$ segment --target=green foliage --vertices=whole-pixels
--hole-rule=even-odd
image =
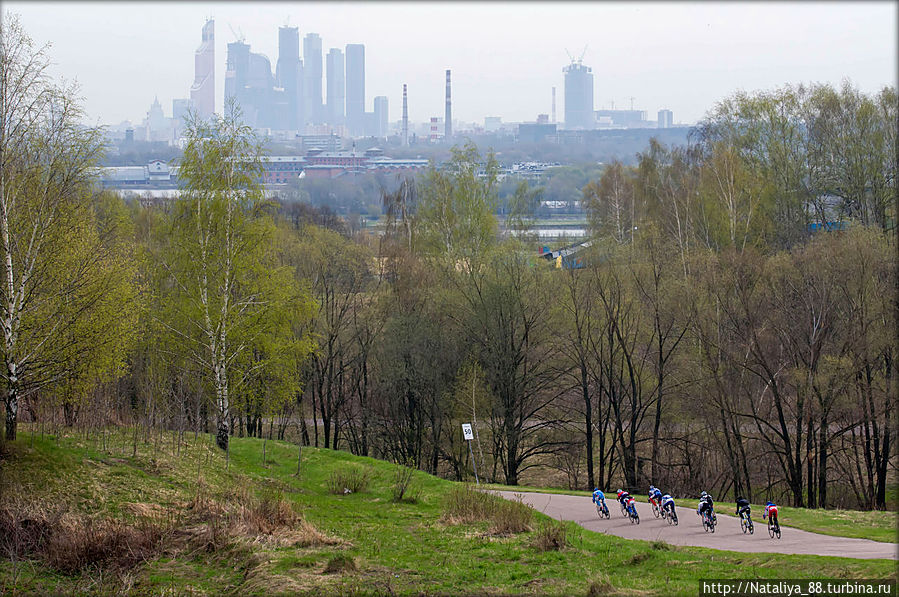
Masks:
[[[525,179],[518,184],[514,193],[509,201],[509,208],[506,227],[516,233],[519,237],[529,234],[533,223],[534,217],[543,195],[543,189],[539,187],[532,189]]]
[[[450,158],[439,168],[432,165],[419,188],[420,203],[417,216],[420,233],[416,241],[424,253],[447,258],[452,263],[463,263],[471,267],[496,243],[497,225],[495,214],[497,202],[497,177],[499,165],[494,155],[490,152],[483,159],[474,143],[469,142],[462,148],[454,147]]]
[[[19,397],[51,386],[71,400],[121,372],[124,356],[130,346],[136,292],[133,286],[133,265],[126,230],[121,229],[121,206],[105,194],[97,197],[92,187],[94,169],[102,154],[101,129],[82,125],[84,115],[78,100],[77,87],[58,85],[46,74],[50,63],[44,48],[36,48],[15,15],[5,13],[0,28],[0,121],[3,129],[0,138],[0,297],[0,354],[3,362],[0,371],[6,409],[6,433],[10,439],[15,438]]]
[[[179,173],[184,189],[154,241],[158,266],[157,287],[161,289],[158,319],[173,337],[170,346],[186,351],[187,357],[200,369],[214,392],[219,422],[219,446],[226,449],[232,402],[242,403],[246,411],[259,415],[273,412],[298,385],[298,365],[313,347],[307,324],[315,306],[310,296],[297,282],[292,268],[279,262],[275,248],[276,228],[266,210],[261,184],[260,148],[250,129],[240,121],[240,112],[232,105],[225,117],[216,117],[210,122],[192,120],[186,133],[188,139]]]

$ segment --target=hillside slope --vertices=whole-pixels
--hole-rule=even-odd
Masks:
[[[886,578],[895,574],[894,562],[837,558],[734,553],[622,539],[586,531],[570,522],[561,527],[567,546],[559,550],[542,547],[540,539],[554,530],[544,515],[535,513],[530,532],[499,534],[487,520],[454,525],[444,521],[444,499],[460,485],[415,471],[412,479],[413,501],[392,502],[399,466],[325,449],[303,448],[301,474],[297,478],[297,446],[281,442],[234,438],[229,461],[213,447],[211,437],[144,436],[125,430],[87,437],[75,433],[59,438],[22,433],[0,461],[0,523],[5,525],[3,553],[0,569],[0,592],[127,592],[131,594],[189,593],[196,594],[576,594],[599,593],[695,594],[699,578]],[[40,523],[52,520],[69,534],[54,533],[37,548],[26,544]],[[355,483],[360,491],[345,493],[342,488]]]

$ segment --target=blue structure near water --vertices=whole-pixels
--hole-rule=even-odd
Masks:
[[[822,231],[831,232],[840,232],[845,230],[849,227],[846,221],[836,221],[834,222],[814,222],[808,224],[808,232],[813,233]]]
[[[553,251],[550,250],[548,246],[542,246],[539,250],[539,255],[545,259],[554,261],[557,268],[572,269],[580,269],[586,266],[582,252],[593,244],[591,240],[586,242],[577,244]]]

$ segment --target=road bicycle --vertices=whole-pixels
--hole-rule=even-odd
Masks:
[[[740,519],[741,529],[744,534],[748,533],[753,535],[754,531],[754,526],[748,511],[745,510],[740,512]]]
[[[640,521],[639,516],[634,505],[630,504],[628,508],[629,517],[632,524],[639,524]]]
[[[707,511],[702,513],[702,522],[704,530],[708,532],[714,533],[715,531],[716,520],[714,514]]]
[[[669,525],[678,526],[678,519],[675,511],[668,511],[662,508],[661,513],[661,517],[667,521]]]
[[[781,531],[779,526],[779,522],[773,517],[769,517],[768,522],[768,533],[771,538],[781,538]]]
[[[610,517],[610,513],[607,507],[604,502],[596,503],[596,507],[597,513],[600,518],[604,518],[609,519]]]

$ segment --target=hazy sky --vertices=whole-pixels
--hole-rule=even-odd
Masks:
[[[139,123],[157,94],[167,116],[171,116],[171,99],[188,96],[193,77],[194,52],[200,42],[200,30],[208,15],[216,19],[216,104],[222,106],[227,43],[241,32],[253,51],[268,55],[273,68],[277,59],[277,29],[286,23],[299,27],[301,37],[312,31],[323,37],[323,51],[351,43],[366,44],[366,110],[371,111],[373,96],[388,95],[391,121],[401,118],[402,83],[409,85],[409,116],[415,122],[444,114],[444,69],[452,69],[454,118],[482,123],[485,116],[501,116],[504,121],[534,121],[538,113],[551,113],[551,86],[557,86],[557,120],[564,120],[563,66],[586,49],[583,63],[593,68],[595,108],[630,108],[647,110],[652,121],[660,108],[673,109],[675,122],[695,122],[717,101],[739,89],[754,90],[801,82],[839,82],[847,76],[866,93],[897,82],[897,2],[885,2],[567,3],[532,2],[454,3],[405,2],[249,3],[16,2],[4,0],[2,9],[20,14],[26,30],[40,43],[50,42],[54,73],[79,81],[90,118],[112,124],[128,119]]]

